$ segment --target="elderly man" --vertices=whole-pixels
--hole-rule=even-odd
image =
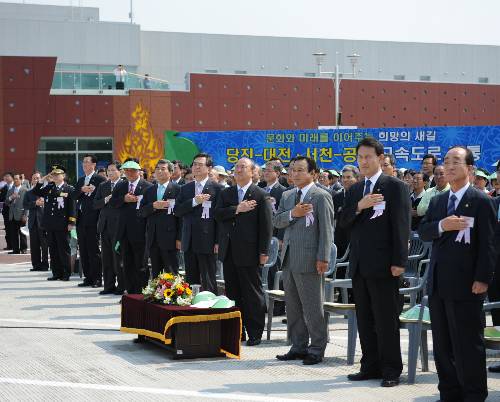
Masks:
[[[292,341],[292,347],[287,353],[275,356],[279,360],[284,361],[301,359],[306,366],[320,363],[323,359],[327,341],[327,332],[323,314],[324,290],[324,274],[328,268],[333,240],[333,204],[331,195],[314,184],[317,167],[313,159],[303,156],[299,156],[294,159],[290,169],[295,188],[284,192],[277,212],[273,219],[276,228],[285,230],[281,254],[288,330]]]
[[[124,284],[126,289],[129,294],[140,294],[143,288],[147,283],[149,277],[149,273],[145,263],[145,238],[146,220],[138,214],[142,198],[147,189],[153,185],[140,177],[139,172],[141,168],[138,162],[132,158],[124,163],[121,167],[125,174],[126,180],[119,181],[114,187],[109,203],[110,206],[119,210],[119,215],[116,235],[115,239],[118,245],[114,247],[121,253],[123,260]]]
[[[238,307],[242,310],[244,331],[248,333],[247,346],[254,346],[260,344],[264,327],[266,308],[260,269],[267,261],[270,242],[272,235],[272,213],[269,198],[264,191],[252,182],[255,166],[254,162],[247,158],[241,158],[235,166],[235,177],[236,185],[222,191],[218,200],[214,215],[220,224],[221,240],[219,246],[219,259],[223,264],[226,294],[230,299],[234,299]]]
[[[417,207],[417,212],[418,216],[423,217],[427,211],[429,205],[432,198],[437,195],[450,189],[445,175],[444,166],[439,165],[434,168],[434,174],[435,186],[430,188],[426,190],[421,199]]]
[[[486,366],[486,354],[483,334],[485,321],[483,303],[494,272],[496,253],[494,239],[494,226],[497,219],[497,212],[490,197],[486,194],[470,185],[470,175],[473,170],[474,158],[471,150],[463,146],[453,146],[447,153],[444,160],[445,172],[450,184],[450,190],[442,193],[432,199],[426,214],[419,227],[419,234],[423,241],[433,241],[432,253],[430,259],[428,289],[434,355],[439,381],[440,399],[444,401],[485,401],[488,394]]]

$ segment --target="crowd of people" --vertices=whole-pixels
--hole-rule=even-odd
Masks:
[[[332,245],[336,244],[338,257],[349,253],[349,272],[353,288],[349,298],[355,303],[362,354],[360,372],[348,376],[350,382],[381,378],[383,387],[397,386],[402,369],[399,326],[401,279],[408,261],[408,246],[411,233],[417,233],[423,241],[432,242],[428,290],[436,366],[438,371],[441,400],[485,400],[487,395],[483,303],[488,294],[490,301],[500,300],[500,269],[497,254],[500,242],[500,205],[499,162],[494,173],[475,168],[472,152],[462,145],[450,148],[441,165],[435,155],[424,155],[420,170],[396,169],[394,156],[385,153],[382,144],[369,136],[357,144],[357,166],[347,164],[340,171],[319,169],[315,161],[307,156],[296,156],[286,166],[277,158],[260,167],[249,158],[241,158],[229,172],[222,166],[214,166],[211,156],[205,153],[197,154],[188,168],[180,161],[159,160],[153,172],[144,171],[138,159],[130,158],[122,163],[115,161],[98,170],[96,156],[88,154],[81,161],[84,175],[72,186],[65,182],[65,167],[54,165],[48,174],[34,173],[29,183],[20,173],[4,173],[0,197],[6,232],[7,248],[14,254],[27,252],[27,242],[21,227],[28,226],[33,271],[53,271],[48,280],[67,280],[77,270],[69,233],[76,233],[83,280],[78,286],[100,288],[100,294],[141,293],[149,278],[163,272],[178,273],[181,255],[187,282],[217,294],[217,259],[222,263],[226,294],[241,309],[243,320],[242,340],[250,347],[260,344],[264,328],[266,305],[260,268],[268,261],[272,236],[279,240],[279,259],[270,272],[270,285],[275,271],[281,270],[285,295],[286,317],[292,348],[276,358],[282,361],[301,359],[307,366],[323,361],[328,336],[323,313],[325,273],[329,267]],[[500,325],[500,310],[493,311],[493,325]],[[500,372],[500,367],[490,367],[491,371]]]

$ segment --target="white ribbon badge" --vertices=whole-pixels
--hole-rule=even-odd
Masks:
[[[471,217],[462,216],[462,218],[466,220],[468,227],[458,232],[455,242],[461,242],[463,238],[465,243],[466,244],[470,244],[470,229],[474,227],[474,219],[475,218]]]
[[[209,216],[209,211],[211,207],[212,202],[210,201],[203,201],[202,205],[203,209],[202,213],[201,218],[206,219],[207,219],[211,216]]]
[[[311,226],[314,222],[314,219],[313,210],[312,210],[305,215],[306,221],[306,227],[307,227]]]
[[[141,202],[143,197],[143,195],[138,195],[137,198],[137,202],[136,209],[138,210],[140,207]]]
[[[167,212],[168,214],[172,214],[173,212],[173,210],[175,206],[175,199],[168,199],[169,204]]]
[[[380,203],[373,206],[374,213],[370,219],[374,219],[382,215],[383,215],[384,210],[385,212],[386,202],[384,201],[380,202]]]
[[[64,208],[64,198],[62,197],[57,197],[56,199],[58,203],[58,209],[60,209]]]

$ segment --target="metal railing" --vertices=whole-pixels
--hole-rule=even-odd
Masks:
[[[116,79],[113,72],[89,71],[55,70],[53,80],[52,89],[71,89],[75,90],[82,89],[88,89],[103,90],[116,88]],[[135,73],[127,72],[124,82],[125,89],[141,89],[164,90],[170,90],[170,85],[168,81]]]

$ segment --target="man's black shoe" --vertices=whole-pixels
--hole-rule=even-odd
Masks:
[[[60,277],[53,276],[46,279],[49,281],[54,281],[59,280],[62,278]]]
[[[349,381],[362,381],[374,379],[381,379],[382,377],[383,376],[377,373],[367,373],[363,372],[359,372],[354,374],[349,374],[347,377]]]
[[[90,282],[85,281],[83,282],[78,284],[77,286],[80,287],[91,287],[92,285],[92,283]]]
[[[288,353],[281,355],[276,355],[276,358],[281,361],[301,360],[305,359],[307,355],[307,353],[298,353],[289,351]]]
[[[399,385],[399,378],[394,378],[396,379],[383,379],[381,382],[381,387],[394,387]]]
[[[18,251],[11,251],[6,254],[13,255],[15,255],[22,254]]]
[[[261,344],[261,339],[259,339],[249,338],[246,342],[246,346],[255,346]]]
[[[307,355],[303,360],[303,365],[314,365],[319,363],[323,360],[320,356],[312,354],[307,354]]]
[[[114,294],[117,295],[123,295],[124,293],[125,292],[121,289],[116,289],[115,291],[114,289]]]
[[[500,373],[500,365],[496,365],[494,366],[490,366],[488,367],[488,371],[494,373]]]
[[[100,281],[95,282],[92,286],[92,288],[97,288],[102,287],[102,282]]]
[[[108,289],[106,290],[107,289],[100,291],[99,294],[101,295],[114,294],[116,290],[114,289]]]
[[[29,270],[32,271],[38,271],[36,272],[48,271],[48,268],[33,268]]]
[[[69,276],[64,276],[59,280],[64,281],[69,281]]]

